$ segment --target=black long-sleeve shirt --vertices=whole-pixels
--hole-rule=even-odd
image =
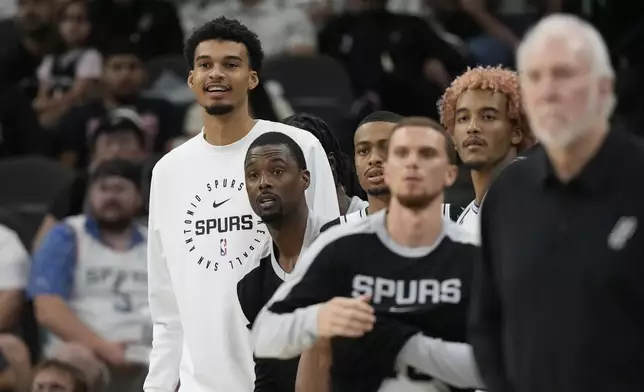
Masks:
[[[538,148],[525,159],[509,165],[491,187],[483,203],[481,220],[483,261],[477,267],[472,302],[470,340],[488,392],[582,392],[591,391],[636,392],[644,391],[644,303],[644,182],[632,174],[644,171],[644,145],[634,135],[619,130],[612,130],[598,152],[575,179],[565,184],[556,179],[544,149]]]

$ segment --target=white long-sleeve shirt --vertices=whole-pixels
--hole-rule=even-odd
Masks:
[[[154,336],[149,373],[143,389],[147,392],[173,392],[180,377],[182,392],[244,392],[253,390],[254,375],[251,338],[236,293],[236,285],[247,269],[243,266],[268,238],[268,231],[252,211],[245,188],[243,162],[250,143],[263,133],[273,131],[285,133],[296,141],[303,150],[311,177],[311,185],[306,192],[307,203],[315,213],[332,219],[340,215],[332,173],[325,152],[315,137],[309,133],[287,125],[259,120],[247,136],[228,146],[213,146],[206,142],[201,133],[163,157],[154,169],[150,194],[148,267],[150,308],[154,326]]]

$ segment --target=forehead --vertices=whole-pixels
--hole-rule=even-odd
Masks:
[[[397,130],[392,137],[389,143],[390,147],[404,147],[411,148],[418,147],[416,148],[432,147],[438,149],[442,148],[444,146],[445,142],[444,136],[438,131],[426,126],[406,126]]]
[[[475,111],[492,108],[498,111],[505,111],[507,108],[507,98],[504,93],[488,89],[478,89],[474,90],[466,90],[458,99],[456,103],[456,111],[462,110]]]
[[[354,135],[354,143],[357,144],[363,142],[375,141],[389,138],[393,129],[395,125],[394,123],[375,121],[377,122],[372,122],[361,125],[356,131]]]
[[[128,179],[115,175],[107,176],[99,179],[95,181],[93,185],[106,186],[130,186],[135,187],[134,183]]]
[[[295,162],[295,160],[287,146],[279,144],[273,145],[258,146],[253,148],[249,151],[247,162],[250,163],[266,163],[272,161],[280,160],[284,161],[288,163]]]
[[[574,38],[569,38],[558,36],[545,36],[537,39],[528,47],[524,57],[522,67],[524,71],[532,72],[537,71],[544,71],[549,69],[565,67],[570,68],[589,68],[590,64],[588,52],[582,39]]]
[[[220,60],[229,57],[236,57],[240,58],[244,61],[248,62],[248,54],[246,46],[242,43],[232,41],[218,40],[207,40],[199,43],[195,50],[195,59],[199,57],[206,57],[215,60]]]

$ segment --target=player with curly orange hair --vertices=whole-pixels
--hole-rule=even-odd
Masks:
[[[460,160],[470,169],[475,193],[475,199],[464,210],[457,219],[458,223],[476,232],[479,231],[478,211],[481,202],[494,176],[511,161],[518,157],[520,153],[534,144],[534,139],[522,109],[518,76],[515,72],[499,67],[476,67],[468,70],[452,82],[443,95],[439,103],[439,110],[442,123],[452,135]]]

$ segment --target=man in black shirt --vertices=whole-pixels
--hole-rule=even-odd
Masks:
[[[525,109],[534,134],[541,145],[525,159],[509,165],[490,188],[482,207],[482,263],[477,263],[473,300],[470,340],[489,392],[581,392],[590,391],[641,392],[644,388],[641,372],[644,367],[644,262],[644,184],[628,173],[644,171],[644,148],[641,141],[630,133],[609,127],[609,118],[614,105],[613,70],[602,38],[591,25],[573,16],[555,15],[544,19],[527,35],[518,52],[518,65]]]
[[[296,277],[283,284],[257,318],[253,330],[257,357],[288,358],[296,356],[320,338],[337,337],[332,342],[332,364],[331,372],[333,391],[412,391],[445,385],[411,368],[404,368],[396,372],[395,367],[400,352],[410,339],[422,339],[421,333],[452,341],[464,341],[470,280],[477,251],[475,238],[442,216],[443,189],[453,183],[456,175],[455,154],[451,140],[444,130],[435,129],[435,123],[427,119],[409,119],[396,125],[390,138],[384,176],[393,196],[389,208],[354,225],[337,227],[321,235],[300,260]]]
[[[300,254],[313,242],[326,219],[314,215],[306,204],[305,191],[310,183],[310,174],[307,168],[303,152],[297,143],[284,133],[269,132],[261,135],[250,145],[244,162],[245,184],[250,203],[254,211],[267,226],[272,239],[258,261],[248,264],[249,270],[237,285],[237,293],[242,310],[251,328],[257,315],[282,283],[290,279]],[[255,392],[294,392],[299,359],[295,358],[286,361],[274,359],[255,359]]]

